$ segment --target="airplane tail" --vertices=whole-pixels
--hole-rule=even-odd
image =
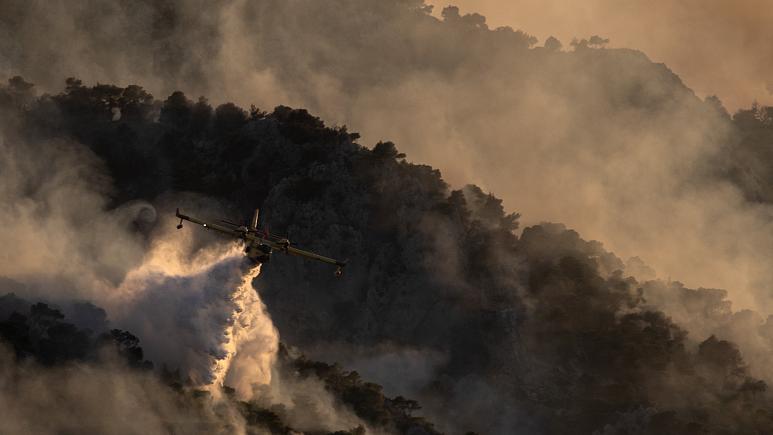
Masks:
[[[251,224],[251,229],[256,231],[258,227],[259,213],[259,209],[256,209],[253,216]]]

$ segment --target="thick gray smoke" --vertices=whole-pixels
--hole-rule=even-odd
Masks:
[[[3,420],[3,432],[23,435],[32,434],[92,433],[113,434],[138,433],[166,433],[171,427],[189,434],[238,433],[243,423],[236,419],[231,427],[223,427],[221,418],[196,412],[192,403],[180,402],[173,392],[150,373],[138,373],[119,366],[79,366],[51,369],[17,363],[4,346],[0,351],[0,416]]]
[[[260,398],[269,405],[280,403],[288,410],[287,423],[308,430],[334,430],[362,425],[361,421],[326,392],[319,381],[280,380],[274,368],[279,336],[252,284],[261,269],[247,262],[238,246],[197,239],[193,228],[178,232],[168,217],[155,227],[156,209],[146,202],[133,202],[109,209],[112,182],[102,164],[86,147],[71,141],[26,142],[15,135],[7,124],[0,135],[0,211],[2,255],[0,290],[63,307],[70,320],[99,334],[112,327],[128,330],[139,336],[146,356],[158,366],[176,372],[189,387],[207,389],[216,400],[222,396],[222,386],[233,388],[235,397],[242,400]],[[4,369],[0,375],[0,406],[5,429],[15,433],[57,433],[86,430],[102,433],[162,433],[169,427],[188,433],[244,433],[245,423],[241,415],[226,402],[214,401],[206,408],[178,396],[154,374],[134,372],[120,363],[80,364],[58,368],[41,368],[33,362],[17,362],[3,345],[0,355]],[[177,199],[191,207],[213,202],[178,194]],[[27,307],[6,305],[1,320],[5,320],[15,311],[26,313]],[[39,412],[56,408],[56,412],[41,421]],[[315,407],[316,419],[304,410],[307,405]]]
[[[435,10],[435,19],[420,0],[315,2],[310,0],[205,2],[110,2],[94,0],[74,6],[64,2],[4,2],[1,21],[9,35],[0,50],[4,73],[19,73],[46,89],[59,89],[63,75],[78,76],[88,82],[139,83],[158,95],[179,89],[193,95],[207,95],[217,102],[227,101],[269,108],[281,103],[309,108],[330,122],[354,126],[368,144],[384,138],[395,139],[414,161],[428,162],[442,169],[447,180],[456,185],[473,182],[500,195],[508,207],[517,207],[527,224],[550,220],[565,222],[589,238],[600,240],[623,257],[638,255],[663,278],[676,277],[690,285],[728,288],[737,306],[770,312],[768,290],[773,281],[767,266],[773,254],[768,206],[747,203],[734,187],[704,174],[705,162],[716,156],[730,129],[727,118],[711,104],[703,103],[664,65],[651,63],[643,52],[602,49],[603,39],[562,51],[538,46],[527,34],[504,28],[490,30],[483,16],[462,14],[456,9]]]
[[[766,412],[769,396],[734,344],[702,334],[725,334],[722,315],[714,318],[701,311],[702,306],[727,309],[727,302],[709,292],[695,291],[699,303],[679,301],[680,288],[658,292],[659,282],[642,285],[628,275],[627,268],[644,277],[652,274],[641,260],[621,261],[597,242],[588,242],[559,224],[528,228],[517,238],[518,215],[505,213],[502,201],[474,186],[451,192],[433,168],[407,163],[392,143],[380,143],[372,151],[357,146],[346,131],[326,129],[305,111],[279,108],[271,115],[247,115],[231,104],[212,109],[176,95],[161,104],[159,119],[152,114],[160,105],[151,99],[116,101],[126,119],[114,120],[115,108],[103,102],[114,96],[138,95],[137,88],[85,87],[72,83],[62,95],[27,99],[28,106],[19,107],[12,93],[28,88],[15,78],[1,94],[7,99],[2,108],[31,127],[19,136],[44,142],[68,134],[52,128],[42,115],[55,107],[87,146],[105,158],[105,165],[124,178],[116,184],[119,195],[137,190],[136,152],[154,144],[156,166],[171,165],[170,173],[146,173],[145,183],[162,181],[220,195],[243,207],[262,194],[270,219],[284,224],[295,240],[328,247],[323,252],[358,253],[345,280],[336,280],[320,265],[277,257],[260,281],[263,297],[287,339],[328,358],[345,361],[387,385],[391,392],[416,393],[425,409],[446,431],[475,430],[506,434],[516,426],[527,432],[565,433],[567,428],[668,427],[673,433],[696,424],[695,415],[712,415],[709,427],[765,428],[768,423],[753,416]],[[233,383],[242,398],[257,390],[258,409],[279,402],[276,414],[297,427],[331,430],[359,422],[322,391],[332,391],[367,421],[383,428],[390,420],[408,432],[418,421],[389,410],[415,411],[419,405],[403,398],[385,399],[379,386],[324,363],[283,359],[290,368],[261,388],[269,372],[262,363],[271,359],[272,328],[249,329],[242,326],[267,324],[264,311],[228,246],[200,244],[185,235],[205,234],[187,231],[170,236],[171,221],[153,230],[136,233],[148,246],[139,265],[127,271],[118,285],[103,286],[107,310],[114,318],[127,319],[140,330],[161,333],[148,339],[150,352],[160,360],[176,363],[193,384],[230,383],[230,368],[252,370],[247,383]],[[649,304],[662,305],[671,297],[678,322],[699,322],[692,337]],[[152,133],[117,150],[100,146],[131,135],[133,130]],[[193,132],[200,139],[193,153],[176,140]],[[754,364],[763,349],[739,342]],[[213,122],[189,122],[193,108]],[[231,316],[252,303],[256,316]],[[209,167],[208,177],[201,181],[190,169]],[[22,204],[30,186],[9,200]],[[169,334],[185,346],[163,346]],[[20,162],[36,158],[36,153],[17,153]],[[187,159],[173,159],[177,149],[189,151]],[[685,394],[701,398],[688,403],[675,399]],[[730,397],[736,413],[721,412]],[[207,150],[214,146],[225,150],[214,157]],[[184,209],[197,209],[180,196]],[[17,289],[20,285],[5,280],[2,285]],[[238,343],[254,350],[240,354]],[[230,364],[229,370],[219,370],[220,362]],[[19,305],[11,296],[3,302]],[[39,316],[31,312],[33,327]],[[205,367],[217,363],[210,374]],[[324,348],[331,341],[341,345]]]
[[[712,164],[733,139],[733,124],[716,99],[699,100],[668,68],[633,50],[605,50],[603,38],[594,38],[562,51],[555,42],[540,48],[529,35],[509,29],[490,30],[483,17],[445,8],[435,19],[420,1],[316,1],[112,2],[94,0],[74,6],[61,2],[3,2],[0,20],[3,30],[15,36],[0,43],[0,72],[20,74],[50,90],[59,90],[64,74],[93,82],[139,83],[161,96],[177,89],[266,108],[281,103],[307,107],[331,122],[353,126],[369,144],[383,138],[395,139],[412,159],[436,164],[454,186],[474,182],[504,198],[506,208],[517,207],[527,224],[549,219],[565,222],[623,257],[642,256],[624,262],[565,228],[539,227],[514,240],[515,218],[504,219],[500,202],[489,222],[486,195],[472,188],[452,193],[432,169],[411,167],[385,144],[371,154],[357,151],[351,141],[320,152],[302,141],[284,138],[284,122],[305,128],[309,118],[283,110],[270,119],[233,110],[238,128],[215,127],[244,141],[190,140],[197,151],[213,145],[247,155],[225,175],[258,185],[265,150],[278,181],[265,200],[273,216],[313,243],[336,244],[361,262],[350,281],[327,293],[317,291],[321,281],[305,282],[307,265],[276,262],[274,273],[300,284],[290,292],[271,279],[265,297],[292,340],[324,347],[332,337],[342,336],[341,357],[332,349],[310,349],[318,355],[347,362],[400,394],[420,393],[432,415],[448,418],[447,430],[481,426],[497,433],[530,424],[532,411],[592,420],[595,400],[612,407],[639,393],[661,408],[694,411],[675,396],[697,394],[725,428],[734,426],[733,415],[721,413],[723,398],[733,397],[735,409],[747,409],[761,390],[746,374],[771,380],[768,365],[772,237],[770,205],[748,202],[736,186],[714,175]],[[155,218],[153,208],[141,202],[107,210],[110,196],[92,155],[67,142],[45,142],[25,149],[29,156],[6,149],[3,221],[19,223],[0,232],[6,245],[21,245],[18,256],[8,255],[0,273],[25,283],[28,295],[39,295],[55,281],[61,298],[93,299],[138,333],[157,329],[169,332],[184,347],[167,346],[165,337],[148,338],[148,350],[155,359],[181,365],[200,383],[229,378],[205,370],[210,361],[229,358],[220,332],[234,324],[226,293],[241,285],[242,273],[223,249],[199,252],[204,259],[192,268],[164,262],[160,274],[144,268],[152,258],[167,235],[142,228]],[[189,127],[183,121],[137,116],[138,131],[151,137],[162,128],[172,138]],[[655,408],[631,411],[608,429],[648,424],[662,417]],[[733,312],[722,293],[673,286],[668,276],[695,286],[725,287],[736,308],[759,310]],[[320,418],[326,429],[355,422],[348,415]],[[561,385],[572,385],[574,397],[593,398],[577,405],[565,402]],[[191,109],[180,95],[167,100],[166,109]],[[276,343],[258,333],[246,340],[258,348]],[[303,175],[280,173],[283,166],[302,166]],[[272,393],[283,403],[293,402],[275,384]],[[86,138],[95,149],[102,147],[100,133]],[[127,115],[104,106],[116,123]],[[191,240],[187,258],[205,243]],[[720,339],[737,341],[750,368],[731,344]],[[160,104],[148,98],[149,113],[157,114]],[[59,106],[44,98],[44,106],[55,115]],[[640,285],[618,270],[642,280],[664,278]],[[665,311],[686,333],[650,307]],[[635,349],[627,344],[654,343],[653,348]],[[28,158],[52,152],[52,161]],[[367,247],[383,248],[366,260]],[[322,387],[317,384],[306,387],[315,397]],[[252,391],[250,383],[238,387],[241,395]],[[609,377],[623,380],[605,390]],[[242,200],[260,189],[240,191]]]
[[[205,252],[197,257],[186,257],[179,236],[176,242],[155,234],[153,242],[134,229],[155,220],[155,210],[149,203],[132,203],[107,211],[111,182],[99,160],[80,144],[64,142],[23,143],[4,134],[2,145],[2,207],[0,242],[11,249],[4,249],[0,275],[23,284],[19,296],[59,303],[82,299],[105,308],[113,327],[135,330],[141,334],[152,358],[187,371],[200,386],[210,384],[214,361],[225,357],[223,333],[236,308],[231,296],[242,280],[241,255],[238,251],[227,256]],[[266,333],[274,336],[273,352],[276,350],[276,334],[269,328]]]
[[[0,137],[0,173],[2,177],[0,219],[4,224],[0,230],[0,238],[4,245],[14,249],[4,249],[1,255],[0,275],[28,282],[54,280],[59,293],[50,296],[57,298],[100,298],[100,288],[120,283],[127,271],[140,263],[144,254],[144,241],[140,235],[128,231],[128,227],[136,222],[146,223],[155,219],[155,210],[146,203],[133,203],[105,212],[111,183],[99,160],[84,147],[64,141],[55,141],[32,145],[23,144],[11,136],[4,134]]]
[[[260,268],[250,272],[241,253],[237,250],[220,257],[214,262],[199,269],[190,269],[181,275],[166,261],[157,264],[154,259],[169,256],[170,252],[149,254],[151,258],[138,270],[132,271],[119,289],[130,294],[109,308],[113,324],[145,338],[142,343],[148,357],[154,362],[179,369],[184,377],[190,379],[196,385],[212,385],[215,392],[224,384],[236,389],[239,397],[246,400],[253,396],[252,384],[267,385],[271,380],[271,372],[278,344],[278,335],[251,284]]]
[[[773,4],[763,0],[716,1],[686,0],[675,2],[664,0],[632,0],[624,2],[613,0],[588,0],[581,2],[569,2],[562,0],[457,0],[451,1],[431,0],[436,13],[450,3],[457,5],[466,13],[479,13],[486,16],[491,26],[507,25],[526,30],[542,40],[548,39],[551,35],[561,40],[567,47],[573,38],[581,38],[596,34],[611,39],[610,47],[635,47],[648,53],[654,61],[666,63],[700,95],[719,95],[729,108],[735,110],[748,106],[755,100],[765,104],[773,104],[773,83],[769,71],[773,63],[773,54],[767,49],[766,42],[771,39],[771,30],[765,25],[773,16]]]
[[[100,333],[109,326],[144,325],[162,326],[162,318],[175,323],[148,336],[154,355],[172,358],[176,351],[171,346],[185,338],[181,314],[171,318],[168,312],[143,310],[122,292],[128,274],[145,263],[147,241],[137,229],[150,224],[155,218],[155,209],[147,203],[131,203],[107,211],[111,183],[98,159],[84,147],[68,141],[24,143],[5,128],[0,137],[0,180],[2,204],[0,208],[0,242],[4,245],[1,275],[6,282],[2,289],[24,297],[48,301],[66,307],[74,321]],[[18,362],[3,345],[0,354],[2,361],[0,405],[4,428],[8,433],[53,434],[83,430],[104,433],[161,433],[171,426],[189,433],[237,433],[243,422],[236,412],[226,409],[198,412],[192,403],[184,403],[153,374],[133,371],[118,362],[95,365],[84,364],[58,368],[42,368],[31,362]],[[237,286],[241,272],[232,268],[209,285],[227,292],[227,285]],[[209,376],[213,364],[206,366],[202,355],[192,356],[178,353],[188,361],[173,360],[180,366],[200,364],[199,370]],[[198,329],[199,339],[217,339],[223,325],[212,324]],[[109,308],[107,313],[85,303],[70,304],[72,300],[95,302]],[[136,310],[131,319],[121,318],[119,308]],[[200,342],[199,353],[206,355],[207,348]],[[229,313],[220,312],[221,322],[225,322]],[[132,290],[139,292],[149,288],[135,286]],[[233,426],[228,429],[221,426],[229,420]],[[220,355],[211,355],[209,363]]]

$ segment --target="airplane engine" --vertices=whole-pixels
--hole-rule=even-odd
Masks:
[[[270,260],[272,250],[270,246],[255,243],[248,246],[245,250],[245,252],[248,258],[257,263],[268,263]]]

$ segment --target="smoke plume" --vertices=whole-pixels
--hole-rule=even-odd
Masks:
[[[763,44],[772,37],[765,23],[773,17],[773,8],[769,2],[754,0],[719,2],[685,1],[677,3],[665,1],[631,1],[623,3],[607,0],[596,0],[570,4],[562,1],[545,1],[521,0],[504,2],[493,0],[457,0],[452,2],[431,0],[426,3],[434,5],[437,13],[450,3],[460,7],[464,13],[479,13],[485,16],[490,26],[513,26],[533,34],[543,41],[552,36],[556,37],[568,47],[573,39],[588,38],[593,35],[602,35],[610,40],[610,46],[637,48],[649,54],[654,61],[666,63],[701,96],[718,94],[731,110],[736,110],[748,106],[755,100],[768,104],[772,103],[770,68],[773,63],[773,57]]]
[[[1,243],[19,248],[0,265],[1,284],[24,296],[62,304],[76,298],[105,308],[103,322],[136,332],[152,361],[181,371],[182,384],[210,388],[225,405],[236,395],[244,421],[271,420],[276,433],[361,427],[388,432],[434,431],[425,416],[446,432],[607,433],[768,432],[771,426],[770,364],[771,200],[769,167],[770,109],[758,105],[730,116],[717,98],[700,98],[673,71],[633,49],[611,49],[600,31],[562,49],[556,39],[542,44],[523,31],[490,28],[484,17],[450,7],[433,13],[420,0],[314,2],[299,0],[246,2],[91,2],[78,5],[5,2],[0,20],[5,31],[19,36],[0,45],[3,71],[23,75],[49,94],[16,76],[0,92],[3,132]],[[264,219],[299,246],[350,261],[345,280],[336,280],[327,266],[276,256],[250,289],[256,270],[246,270],[236,249],[207,234],[169,232],[174,223],[164,220],[176,204],[203,216],[241,218],[260,205]],[[310,361],[278,346],[277,330],[287,343],[329,363]],[[334,360],[361,371],[384,388],[334,364]]]
[[[4,2],[3,27],[16,37],[6,39],[0,53],[7,74],[20,73],[46,90],[58,91],[64,76],[76,76],[88,82],[140,83],[158,96],[181,90],[192,96],[207,95],[215,101],[267,107],[284,104],[309,108],[332,124],[354,126],[368,144],[391,138],[415,161],[426,162],[442,169],[447,180],[457,187],[473,182],[500,195],[508,207],[520,210],[527,225],[549,220],[565,222],[626,258],[638,255],[662,277],[677,276],[688,285],[727,288],[737,305],[769,312],[770,257],[769,207],[748,202],[735,186],[706,173],[707,161],[717,158],[734,127],[712,100],[704,104],[668,67],[648,60],[672,60],[668,65],[689,78],[688,87],[703,82],[701,94],[719,93],[734,109],[756,97],[765,102],[762,76],[771,60],[760,55],[765,25],[736,25],[763,22],[770,8],[751,1],[725,6],[692,2],[662,10],[639,2],[625,7],[607,2],[567,6],[521,3],[505,6],[481,3],[480,8],[498,16],[497,25],[506,23],[503,14],[516,10],[524,20],[546,16],[545,22],[518,22],[524,31],[488,26],[486,18],[469,10],[437,7],[433,15],[421,0],[364,1],[339,0],[331,4],[304,0],[246,2],[108,2],[94,0],[74,6],[60,2]],[[531,34],[558,34],[566,50],[543,48]],[[734,86],[748,79],[741,96],[714,87],[724,83]],[[645,50],[604,49],[605,40],[597,35],[611,37],[611,45]],[[670,32],[649,32],[652,19]],[[567,18],[580,16],[582,28],[566,24]],[[713,66],[717,63],[733,67],[730,72]],[[573,35],[581,39],[573,48],[569,43]],[[678,24],[690,18],[698,26]]]

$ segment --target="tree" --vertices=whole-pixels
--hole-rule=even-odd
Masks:
[[[480,14],[476,13],[461,15],[458,7],[454,6],[449,6],[442,9],[441,15],[446,23],[459,23],[474,28],[484,30],[488,30],[488,26],[486,23],[486,17]]]
[[[385,159],[398,159],[407,157],[404,153],[400,153],[393,142],[388,141],[386,142],[378,142],[374,147],[372,152],[374,156]]]
[[[100,338],[100,343],[109,343],[115,346],[118,353],[130,367],[141,369],[153,369],[153,364],[149,361],[145,361],[143,349],[140,346],[139,338],[127,331],[117,329],[113,329],[108,333],[103,334]]]
[[[603,38],[597,35],[592,35],[588,41],[588,45],[595,48],[602,48],[611,41],[607,38]]]
[[[159,119],[161,123],[181,130],[187,129],[191,120],[191,114],[192,102],[185,96],[183,92],[175,91],[165,100],[161,109],[160,117]]]
[[[397,409],[405,415],[410,416],[412,412],[422,409],[418,402],[413,400],[407,399],[402,396],[398,396],[390,401],[392,406]]]
[[[460,11],[458,7],[454,6],[447,6],[442,10],[441,15],[445,22],[452,22],[461,19]]]
[[[583,39],[579,40],[576,38],[573,39],[570,45],[575,48],[576,51],[589,48],[597,48],[595,49],[605,48],[603,47],[611,41],[607,38],[603,38],[597,35],[593,35],[588,39]]]
[[[235,132],[247,123],[248,119],[248,114],[242,109],[232,103],[227,103],[216,107],[214,119],[214,130],[216,135],[224,135]]]
[[[21,76],[15,76],[8,80],[9,88],[13,91],[21,93],[25,93],[30,91],[34,85],[30,83],[25,81]]]
[[[559,51],[561,50],[563,46],[561,42],[556,38],[552,36],[550,36],[545,42],[543,47],[550,51]]]

